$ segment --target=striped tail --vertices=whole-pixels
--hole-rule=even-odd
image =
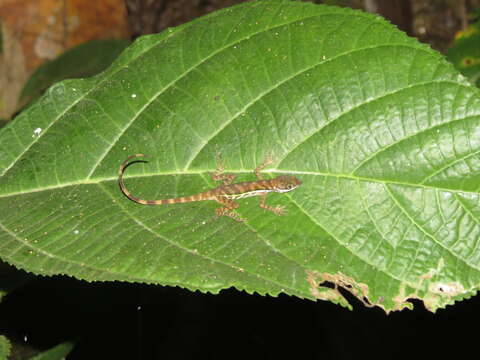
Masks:
[[[136,154],[128,157],[121,165],[119,169],[119,179],[118,177],[119,186],[123,194],[129,199],[137,203],[147,205],[158,205],[180,203],[199,201],[206,200],[211,200],[216,199],[210,191],[189,196],[157,200],[147,200],[136,197],[127,189],[124,183],[123,176],[126,168],[132,163],[131,160],[140,157],[144,157],[144,154]]]

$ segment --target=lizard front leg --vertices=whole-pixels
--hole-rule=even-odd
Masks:
[[[259,206],[264,209],[272,212],[277,215],[285,215],[287,211],[286,212],[285,206],[271,206],[266,204],[267,193],[262,195],[260,195],[260,199]]]
[[[257,167],[254,171],[254,172],[256,176],[259,180],[263,180],[263,177],[261,173],[260,172],[265,168],[273,163],[273,159],[271,155],[268,155],[263,163]]]
[[[224,186],[225,185],[230,185],[233,181],[235,179],[235,175],[231,174],[225,174],[223,173],[225,169],[221,159],[220,153],[218,152],[217,151],[216,158],[216,164],[217,168],[215,172],[212,175],[212,179],[215,181],[222,181]]]
[[[215,212],[217,216],[227,216],[235,220],[241,222],[245,220],[241,218],[241,216],[234,210],[239,207],[239,204],[232,200],[224,197],[219,196],[215,199],[220,203],[224,205],[224,206],[216,209]]]

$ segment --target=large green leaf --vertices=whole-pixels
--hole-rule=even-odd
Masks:
[[[310,299],[321,298],[347,305],[337,286],[349,290],[369,305],[378,305],[388,311],[409,306],[408,298],[420,298],[433,310],[474,294],[480,284],[480,148],[479,93],[438,54],[375,16],[353,10],[287,1],[258,1],[223,10],[163,33],[140,38],[121,55],[107,71],[92,79],[65,81],[49,89],[45,96],[0,132],[0,256],[13,265],[38,274],[65,274],[88,280],[121,280],[173,285],[215,293],[229,287],[271,295],[284,293]],[[126,183],[135,195],[150,199],[193,194],[216,186],[209,176],[215,169],[215,151],[220,151],[228,172],[238,174],[237,180],[254,180],[251,171],[271,153],[276,162],[264,171],[269,178],[281,173],[297,174],[304,184],[290,193],[270,195],[270,204],[284,204],[290,213],[282,218],[259,208],[257,198],[240,200],[243,223],[214,216],[215,202],[205,202],[145,207],[127,200],[117,188],[118,165],[130,154],[147,153],[149,162],[128,167]]]

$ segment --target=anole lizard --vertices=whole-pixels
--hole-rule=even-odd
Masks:
[[[140,204],[149,205],[157,205],[181,203],[197,201],[214,200],[224,205],[215,211],[217,216],[227,216],[239,221],[244,221],[234,210],[240,206],[235,200],[255,196],[260,196],[260,201],[259,206],[264,209],[271,211],[277,215],[284,215],[286,212],[284,206],[270,206],[266,204],[266,195],[271,192],[283,193],[291,191],[301,185],[301,181],[296,177],[289,175],[282,175],[273,179],[265,180],[259,172],[273,162],[270,158],[254,170],[254,172],[258,180],[248,182],[232,183],[235,178],[234,174],[223,174],[224,168],[217,155],[217,168],[216,172],[212,174],[212,179],[216,181],[222,181],[221,185],[211,190],[193,195],[159,200],[146,200],[138,198],[131,194],[124,184],[123,175],[126,167],[130,164],[132,159],[145,156],[142,154],[135,154],[127,158],[121,165],[119,169],[119,186],[124,195],[131,200]]]

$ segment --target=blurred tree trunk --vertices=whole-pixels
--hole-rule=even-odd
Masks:
[[[68,49],[90,40],[129,38],[126,7],[122,1],[114,0],[91,1],[77,0],[62,1],[58,0],[37,0],[33,1],[5,0],[0,0],[0,118],[9,119],[25,104],[19,103],[19,95],[26,81],[36,68],[46,61],[54,59]]]
[[[413,16],[411,2],[410,0],[391,0],[387,1],[383,0],[365,0],[365,10],[369,12],[381,14],[385,18],[389,20],[394,24],[398,26],[398,28],[406,32],[409,36],[414,36],[413,29]]]
[[[130,19],[131,27],[134,38],[141,35],[159,32],[169,27],[174,27],[216,10],[243,2],[244,0],[125,0]]]

